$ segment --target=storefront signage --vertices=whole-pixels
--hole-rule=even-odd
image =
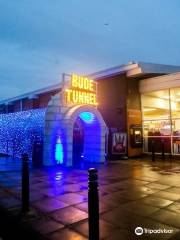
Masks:
[[[115,154],[126,154],[127,150],[127,144],[126,133],[114,132],[116,133],[112,133],[112,153]]]
[[[73,74],[71,78],[70,88],[66,89],[66,99],[67,103],[80,104],[84,104],[97,106],[98,105],[97,100],[97,86],[96,82],[91,79],[74,74]]]

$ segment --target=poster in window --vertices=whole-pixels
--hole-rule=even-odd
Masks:
[[[116,132],[117,133],[113,133],[112,136],[112,153],[115,154],[126,154],[127,142],[126,133],[122,133]]]

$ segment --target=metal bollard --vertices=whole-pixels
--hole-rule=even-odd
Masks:
[[[153,139],[151,143],[152,155],[152,161],[155,161],[155,143]]]
[[[165,160],[165,143],[163,138],[162,141],[162,159]]]
[[[29,161],[28,154],[22,154],[22,212],[25,213],[29,211]]]
[[[89,175],[88,180],[88,209],[89,219],[88,217],[89,225],[89,240],[99,240],[99,204],[98,185],[98,173],[97,169],[93,168],[90,168],[88,171]]]

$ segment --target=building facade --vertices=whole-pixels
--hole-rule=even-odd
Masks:
[[[102,162],[108,159],[113,160],[119,159],[126,156],[131,157],[139,156],[145,153],[150,153],[152,149],[152,142],[155,143],[157,153],[162,152],[162,143],[166,153],[176,155],[180,154],[180,72],[180,67],[156,64],[144,63],[129,63],[92,74],[85,77],[79,77],[86,80],[72,87],[73,75],[63,74],[62,79],[60,84],[55,85],[6,100],[0,101],[0,123],[1,127],[0,136],[1,147],[0,152],[6,153],[10,155],[22,153],[26,148],[15,147],[17,142],[13,139],[23,139],[26,134],[28,145],[28,152],[32,150],[32,144],[35,139],[40,138],[43,142],[43,161],[44,165],[64,164],[70,166],[79,161]],[[87,82],[93,78],[93,81]],[[17,126],[15,118],[19,125]],[[13,129],[9,133],[9,129]]]

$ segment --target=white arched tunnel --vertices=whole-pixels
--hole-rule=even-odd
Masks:
[[[56,109],[57,111],[52,114],[52,107],[51,105],[46,114],[45,134],[44,149],[44,165],[50,166],[51,165],[62,164],[66,166],[72,166],[79,162],[94,162],[99,163],[105,161],[105,149],[107,129],[106,125],[101,115],[98,110],[94,107],[88,106],[74,106],[63,110],[62,112],[60,107],[60,109]]]

